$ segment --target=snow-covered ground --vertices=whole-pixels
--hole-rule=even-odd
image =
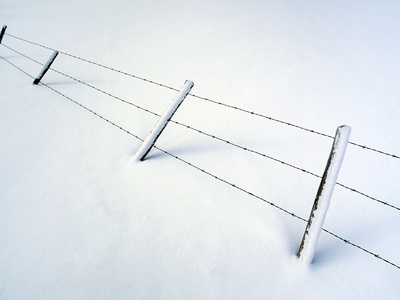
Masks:
[[[307,220],[321,179],[287,165],[230,145],[171,122],[155,145],[182,160],[153,148],[143,163],[132,159],[142,142],[114,126],[112,122],[144,140],[159,118],[50,70],[41,81],[46,85],[33,86],[31,77],[18,70],[15,65],[35,78],[42,67],[15,52],[11,48],[44,64],[53,51],[13,38],[18,37],[119,70],[179,89],[187,79],[194,81],[193,94],[331,135],[343,124],[351,126],[350,141],[399,156],[400,152],[399,128],[400,60],[400,3],[396,1],[138,1],[93,1],[3,0],[0,5],[0,26],[8,25],[0,50],[0,131],[0,299],[398,299],[400,295],[400,211],[339,186],[334,191],[324,228],[372,253],[368,253],[322,231],[312,265],[303,265],[296,255],[306,224],[266,202],[272,203]],[[332,145],[332,139],[188,95],[174,116],[174,120],[321,176]],[[165,111],[177,92],[79,60],[61,52],[52,67],[101,90],[159,114]],[[351,188],[396,207],[400,207],[400,159],[349,144],[338,181]],[[65,97],[81,104],[109,121],[100,118]]]

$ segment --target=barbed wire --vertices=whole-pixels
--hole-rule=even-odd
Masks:
[[[192,130],[201,134],[220,141],[232,146],[236,147],[249,152],[266,158],[279,163],[307,174],[321,179],[323,177],[312,172],[281,160],[268,155],[258,151],[239,145],[235,143],[216,136],[205,132],[174,120],[169,121],[181,126]],[[369,199],[377,202],[384,205],[397,210],[400,211],[400,208],[396,206],[385,201],[380,200],[367,194],[357,190],[353,188],[338,182],[336,182],[337,185],[350,191],[363,196]]]
[[[235,106],[218,101],[205,97],[189,93],[188,95],[193,97],[199,99],[222,106],[255,116],[259,117],[295,128],[311,133],[325,137],[329,138],[334,139],[334,136],[327,134],[292,123],[268,116],[259,113]],[[6,33],[4,34],[11,37],[22,41],[28,43],[41,47],[48,50],[57,51],[61,54],[104,68],[133,78],[175,91],[179,91],[179,89],[151,80],[129,73],[92,61],[78,56],[36,43],[13,35]],[[360,148],[378,153],[387,156],[397,159],[400,159],[399,155],[389,153],[381,150],[357,143],[350,141],[349,140],[349,144]]]
[[[160,117],[162,116],[158,114],[140,106],[128,101],[114,95],[98,88],[83,81],[79,79],[73,77],[63,72],[57,70],[53,68],[49,69],[57,73],[73,80],[91,88],[106,95],[124,103],[135,107],[148,113],[152,114],[156,116]],[[40,65],[44,66],[44,64],[20,52],[4,44],[2,44],[3,46],[16,53]]]
[[[246,194],[266,203],[282,212],[287,214],[295,218],[307,223],[309,221],[304,218],[286,209],[281,207],[270,201],[247,190],[232,183],[201,168],[175,155],[156,146],[153,147],[164,153],[190,166],[215,179],[224,183]],[[399,269],[400,269],[400,266],[386,259],[375,253],[344,238],[343,238],[336,234],[324,228],[322,228],[323,231],[342,241],[346,244],[350,245],[371,255],[378,259]]]
[[[84,58],[65,52],[49,47],[30,41],[7,33],[4,34],[7,35],[11,37],[22,41],[28,43],[38,46],[45,49],[53,51],[58,51],[60,55],[61,54],[68,56],[72,58],[86,62],[109,70],[137,79],[165,88],[170,89],[175,91],[179,91],[179,89],[174,88],[170,86],[160,83],[132,74],[113,68],[93,61]]]
[[[377,254],[350,241],[343,238],[324,228],[322,228],[322,232],[323,231],[342,241],[346,244],[348,244],[371,255],[378,259],[379,259],[385,262],[386,263],[391,265],[399,269],[400,269],[400,266],[382,257],[378,254]]]
[[[268,200],[230,182],[208,171],[189,162],[184,159],[173,154],[157,146],[153,146],[158,150],[205,174],[236,189],[246,194],[266,203],[275,208],[287,214],[304,222],[308,222],[306,219]],[[40,82],[39,84],[44,86],[82,108],[110,124],[117,128],[141,141],[145,140],[136,135],[113,122],[89,108],[81,104],[77,101],[44,83]],[[399,269],[400,269],[400,266],[380,256],[380,255],[368,250],[367,249],[347,240],[328,230],[323,228],[322,230],[327,233],[351,246],[363,251],[366,253],[371,255],[378,259]],[[36,78],[31,75],[8,60],[0,55],[0,58],[7,62],[25,74],[33,79]]]
[[[62,93],[48,85],[42,82],[38,83],[44,86],[55,92],[65,98],[72,102],[91,113],[103,120],[123,131],[141,141],[145,141],[143,139],[129,131],[120,126],[108,119],[97,113],[91,109],[74,100],[68,96]],[[28,76],[33,79],[35,79],[35,77],[31,75],[8,60],[2,56],[0,54],[0,58],[4,60],[14,67]]]
[[[185,128],[189,129],[198,133],[220,141],[227,144],[243,150],[263,157],[300,171],[318,178],[323,178],[321,176],[309,171],[278,159],[266,154],[237,144],[227,140],[208,133],[190,126],[171,119],[170,122],[174,123]],[[156,116],[161,117],[159,114],[116,96],[111,94],[96,87],[76,78],[52,68],[49,69],[53,71],[82,84],[113,98],[122,102],[133,106],[148,113],[152,114]],[[345,185],[341,183],[337,182],[336,184],[350,191],[361,195],[372,200],[384,205],[400,211],[400,208],[385,201],[380,200],[367,194]],[[14,52],[38,64],[43,66],[44,64],[4,44],[5,47]]]
[[[200,99],[222,106],[249,114],[269,120],[275,122],[279,123],[295,128],[311,133],[325,137],[329,138],[334,139],[334,136],[330,135],[311,129],[298,125],[285,121],[281,120],[268,116],[252,111],[242,108],[221,102],[210,99],[205,97],[199,96],[192,94],[188,95]],[[400,159],[400,156],[393,154],[380,150],[353,142],[349,140],[349,144],[359,147],[363,149],[368,150],[382,154],[393,158]]]

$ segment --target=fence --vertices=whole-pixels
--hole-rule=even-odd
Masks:
[[[34,59],[28,55],[7,45],[7,39],[13,39],[42,48],[53,51],[61,56],[67,56],[77,60],[83,62],[142,81],[149,84],[174,91],[179,92],[179,89],[142,77],[112,68],[102,64],[58,50],[9,34],[5,32],[6,26],[3,29],[0,40],[0,47],[4,48],[20,56],[46,68],[43,75],[48,69],[76,82],[86,86],[113,99],[155,116],[162,117],[161,115],[149,109],[112,94],[106,91],[68,74],[51,68],[51,61],[44,64]],[[250,148],[212,134],[184,123],[176,121],[169,116],[168,120],[173,123],[186,129],[215,140],[224,144],[275,162],[285,167],[291,168],[298,171],[316,178],[323,179],[320,175],[262,152]],[[154,145],[154,148],[184,164],[213,178],[229,186],[269,205],[285,214],[309,224],[309,221],[288,209],[231,182],[172,153]],[[205,101],[218,106],[245,114],[275,122],[312,134],[320,136],[324,138],[335,139],[333,136],[289,122],[271,117],[260,113],[204,97],[189,93],[188,95],[201,101]],[[0,59],[22,72],[42,86],[47,88],[111,125],[140,141],[145,141],[143,138],[112,121],[103,115],[84,105],[78,101],[66,95],[48,84],[41,82],[34,76],[2,55],[0,55]],[[345,243],[373,256],[381,261],[400,269],[399,265],[382,257],[378,254],[348,240],[340,236],[329,230],[322,228],[322,231]],[[336,185],[382,205],[393,210],[400,211],[400,208],[394,204],[378,198],[374,197],[340,182],[336,182]],[[400,159],[400,156],[393,154],[371,147],[349,141],[349,145],[395,159]],[[54,54],[53,61],[56,55]]]

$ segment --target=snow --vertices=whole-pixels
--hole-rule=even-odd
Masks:
[[[372,299],[397,299],[400,293],[399,269],[324,232],[320,236],[313,263],[304,267],[295,255],[306,223],[156,149],[151,151],[144,162],[136,163],[131,160],[142,142],[42,85],[32,86],[32,79],[0,57],[0,244],[0,299]],[[191,93],[331,135],[339,124],[348,124],[352,129],[351,141],[396,155],[400,154],[399,128],[400,56],[400,4],[396,1],[246,1],[88,1],[3,0],[0,6],[0,26],[8,25],[2,43],[45,64],[52,51],[10,37],[14,35],[61,51],[51,67],[107,92],[161,115],[177,92],[65,56],[64,52],[173,87],[179,87],[188,77],[196,83]],[[196,166],[303,218],[308,218],[320,179],[272,160],[229,145],[170,122],[155,145]],[[189,95],[174,116],[174,120],[320,175],[324,170],[332,139],[222,106]],[[336,185],[323,228],[400,266],[399,211]],[[400,169],[400,160],[350,144],[338,178],[338,182],[400,208],[398,176]],[[41,81],[118,125],[144,139],[159,118],[49,70]],[[34,77],[43,67],[0,45],[0,55]]]

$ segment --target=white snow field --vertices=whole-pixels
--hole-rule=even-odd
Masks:
[[[0,299],[400,299],[400,184],[400,120],[400,1],[259,0],[239,1],[144,1],[100,0],[96,1],[2,0],[0,4],[0,26],[7,25],[0,52]],[[312,264],[305,264],[296,255],[334,139],[311,131],[333,136],[340,125],[351,126],[350,139],[324,225]],[[135,160],[134,155],[145,139],[186,80],[194,81],[194,87],[186,98],[144,161]],[[61,52],[38,86],[31,84],[54,50]]]

